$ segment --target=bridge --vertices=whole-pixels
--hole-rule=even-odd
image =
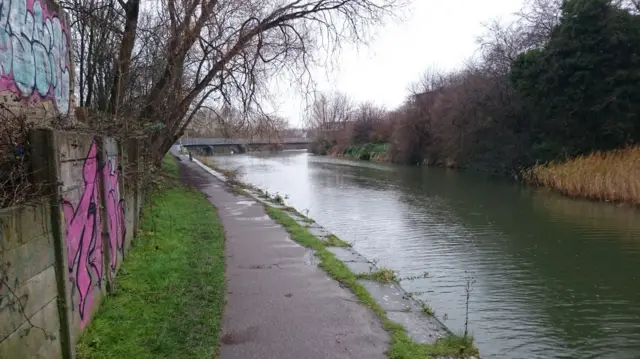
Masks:
[[[306,149],[313,140],[306,138],[263,139],[246,139],[224,138],[183,138],[176,144],[182,146],[193,152],[199,153],[203,155],[211,155],[217,153],[232,153],[230,152],[243,153],[249,151],[262,151],[266,150],[275,151],[289,149]]]

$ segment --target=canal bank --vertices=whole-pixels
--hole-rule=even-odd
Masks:
[[[330,233],[307,218],[284,207],[266,200],[260,192],[249,189],[245,191],[250,198],[238,197],[220,184],[226,180],[223,175],[201,164],[196,160],[190,163],[187,159],[182,166],[189,171],[189,177],[198,177],[203,182],[202,174],[211,175],[209,182],[196,185],[207,194],[218,208],[224,225],[225,221],[225,211],[231,211],[236,221],[242,221],[242,230],[250,232],[250,226],[254,226],[266,220],[259,210],[265,204],[267,214],[289,232],[285,236],[285,240],[292,239],[311,251],[308,261],[324,269],[328,275],[336,281],[331,281],[337,290],[349,289],[353,299],[344,298],[342,303],[334,300],[329,303],[319,303],[321,307],[328,306],[334,315],[334,306],[344,306],[345,302],[354,304],[379,317],[378,324],[389,332],[387,353],[390,358],[410,358],[433,357],[441,358],[474,356],[476,352],[467,339],[454,335],[437,319],[425,313],[425,308],[412,298],[410,294],[393,282],[385,283],[363,278],[379,269],[350,247],[332,247],[340,242],[332,239]],[[233,315],[234,311],[251,316],[252,311],[266,309],[259,306],[238,308],[233,297],[234,265],[234,236],[227,232],[227,242],[231,249],[228,266],[230,295],[227,301]],[[242,209],[236,206],[252,207],[252,218],[241,218]],[[353,323],[360,328],[355,332],[371,332],[370,324],[364,326]],[[248,247],[244,251],[261,252],[259,248]],[[302,318],[308,317],[310,313],[294,313]],[[345,357],[376,357],[359,354]],[[238,237],[235,241],[239,243],[249,241]],[[264,227],[254,235],[263,236]],[[285,298],[295,298],[297,294],[293,292]],[[233,325],[231,320],[226,320],[227,314],[225,310],[225,323]],[[319,347],[326,347],[327,343],[320,340]],[[315,323],[314,318],[307,318],[306,322]],[[286,277],[278,277],[281,281],[288,282]],[[265,221],[262,226],[274,227]],[[224,337],[221,352],[225,353]],[[233,229],[234,224],[229,221],[228,226]],[[254,245],[263,245],[262,241],[257,241]],[[281,276],[286,272],[277,272],[276,276]],[[324,310],[321,308],[315,308],[314,312]],[[287,317],[293,313],[282,313]],[[222,204],[220,198],[227,198]],[[236,284],[242,281],[236,278]],[[315,305],[315,298],[310,301]],[[336,358],[336,351],[331,357]],[[292,333],[293,337],[300,336]],[[286,243],[278,243],[282,246]],[[333,325],[329,325],[325,331]]]
[[[439,319],[456,332],[464,331],[467,279],[472,279],[469,309],[469,327],[483,358],[517,359],[588,358],[636,359],[640,348],[640,306],[640,288],[629,284],[637,282],[637,264],[640,260],[640,212],[623,206],[569,198],[543,189],[537,189],[473,172],[351,161],[302,153],[267,153],[213,157],[217,166],[225,170],[237,170],[240,179],[273,194],[279,194],[289,204],[353,246],[359,253],[385,267],[395,269],[399,277],[416,277],[428,272],[428,277],[401,283],[419,299],[428,301]]]

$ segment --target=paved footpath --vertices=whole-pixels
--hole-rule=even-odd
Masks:
[[[226,267],[227,293],[222,325],[220,359],[333,359],[352,358],[383,359],[388,345],[389,336],[376,315],[367,308],[359,304],[357,298],[347,289],[342,287],[316,265],[312,252],[291,240],[284,228],[271,219],[265,212],[263,206],[252,199],[235,195],[227,191],[224,184],[194,163],[183,160],[180,164],[181,175],[185,183],[196,187],[205,194],[217,209],[226,233]]]

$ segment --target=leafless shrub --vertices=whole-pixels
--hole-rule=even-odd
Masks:
[[[310,107],[306,112],[305,119],[307,124],[307,128],[311,131],[316,140],[312,147],[312,152],[326,154],[329,149],[335,152],[341,152],[349,145],[351,134],[353,130],[352,121],[354,114],[354,106],[351,100],[346,94],[336,92],[331,94],[319,93]]]
[[[354,113],[353,103],[346,94],[337,92],[331,94],[319,93],[311,106],[307,111],[306,118],[307,126],[315,132],[317,136],[329,136],[334,132],[342,130],[346,127],[347,123],[350,122]]]
[[[31,164],[29,159],[30,155],[29,131],[33,128],[33,123],[28,121],[24,114],[16,114],[4,105],[0,105],[0,208],[10,207],[22,204],[43,196],[46,192],[44,183],[36,183],[33,176]]]
[[[369,102],[366,102],[359,105],[354,112],[353,117],[353,129],[351,139],[354,144],[361,144],[371,142],[380,142],[388,140],[389,134],[384,132],[376,132],[384,129],[384,127],[379,125],[385,118],[385,109]]]

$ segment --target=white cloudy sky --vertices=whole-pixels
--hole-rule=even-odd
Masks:
[[[497,18],[508,20],[512,14],[521,8],[523,0],[413,0],[401,23],[392,23],[377,31],[376,39],[366,48],[345,48],[338,59],[339,69],[335,71],[327,78],[326,71],[318,71],[314,78],[319,84],[319,91],[339,91],[347,94],[356,102],[372,101],[391,109],[400,105],[406,96],[409,85],[417,80],[425,70],[432,66],[442,69],[450,69],[458,67],[467,59],[472,56],[477,48],[475,40],[483,31],[483,24]],[[280,115],[286,117],[292,125],[302,124],[303,100],[295,88],[280,85],[280,96],[277,104]]]

